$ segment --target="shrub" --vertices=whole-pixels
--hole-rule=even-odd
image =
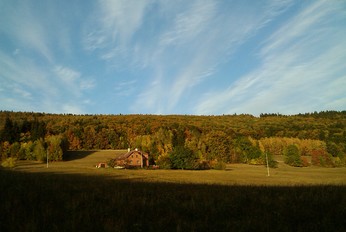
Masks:
[[[301,157],[302,162],[302,166],[305,167],[311,166],[310,165],[310,164],[307,158],[305,157]]]
[[[261,156],[260,158],[254,158],[249,160],[248,163],[248,164],[253,165],[266,165],[266,163],[265,158],[264,160]]]
[[[346,165],[345,159],[340,159],[340,157],[337,157],[334,159],[334,163],[336,167],[342,167]]]
[[[205,160],[201,160],[203,161],[199,161],[198,164],[198,169],[201,170],[205,170],[210,169],[210,162],[209,162]]]
[[[226,168],[226,163],[222,161],[218,161],[213,165],[213,169],[220,170],[225,170]]]
[[[110,167],[114,168],[116,165],[115,159],[110,159],[107,161],[107,165]]]
[[[0,164],[2,165],[0,166],[7,168],[14,168],[16,164],[16,160],[18,159],[11,157],[8,158]]]
[[[278,166],[278,162],[275,160],[274,159],[273,155],[269,152],[265,151],[267,152],[263,152],[261,156],[260,161],[258,161],[258,165],[259,164],[266,166],[267,166],[267,160],[265,159],[268,159],[268,166],[271,168],[277,168]]]
[[[171,167],[171,161],[169,157],[170,156],[164,155],[160,155],[162,156],[159,156],[157,161],[156,164],[162,169],[170,169]]]

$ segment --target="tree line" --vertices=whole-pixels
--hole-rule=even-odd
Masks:
[[[9,157],[14,157],[18,159],[45,160],[47,156],[53,161],[63,160],[63,153],[67,150],[116,149],[138,148],[150,154],[150,164],[157,164],[162,167],[191,169],[222,168],[228,163],[264,164],[268,156],[271,166],[275,166],[274,155],[284,155],[286,163],[293,166],[317,165],[322,166],[338,166],[345,165],[346,141],[346,111],[327,111],[296,115],[262,114],[258,117],[247,115],[200,116],[190,115],[86,115],[54,114],[0,111],[0,152],[3,160]]]

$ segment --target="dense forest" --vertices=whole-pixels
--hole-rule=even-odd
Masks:
[[[223,168],[226,163],[236,163],[265,164],[267,156],[272,167],[276,166],[273,155],[284,155],[286,164],[300,167],[312,165],[332,167],[345,165],[346,142],[346,111],[325,111],[287,116],[279,114],[262,114],[258,117],[247,115],[197,116],[190,115],[79,115],[0,111],[0,153],[2,161],[10,159],[45,160],[58,161],[63,160],[64,150],[118,149],[137,148],[149,153],[150,163],[159,165],[163,168],[192,169],[217,168]]]

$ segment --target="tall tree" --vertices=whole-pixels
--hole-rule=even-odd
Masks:
[[[9,143],[13,143],[17,141],[19,141],[20,135],[20,133],[19,128],[17,123],[12,121],[9,117],[6,117],[4,126],[0,134],[0,141],[8,141]]]

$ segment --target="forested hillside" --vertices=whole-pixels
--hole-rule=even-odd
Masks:
[[[277,114],[261,114],[259,118],[251,115],[198,116],[182,115],[74,115],[0,111],[0,149],[2,161],[10,158],[36,160],[45,160],[48,154],[49,159],[57,161],[63,159],[63,151],[68,150],[117,149],[138,148],[149,153],[151,164],[159,164],[161,167],[195,169],[215,167],[214,168],[222,167],[224,163],[237,163],[264,164],[266,153],[272,165],[276,165],[272,160],[272,155],[285,155],[285,163],[295,166],[306,166],[310,165],[329,166],[339,166],[345,164],[346,142],[346,112],[330,111],[289,116]],[[311,162],[306,161],[305,156],[311,156]]]

